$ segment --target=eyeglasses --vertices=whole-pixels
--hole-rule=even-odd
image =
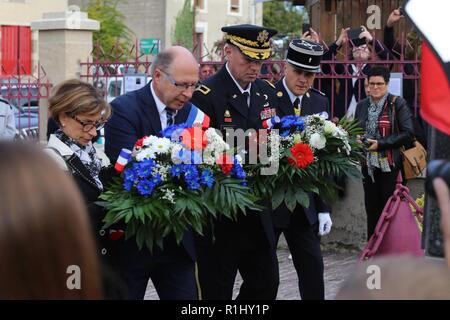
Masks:
[[[97,131],[100,130],[105,126],[106,122],[105,120],[96,122],[95,123],[82,121],[75,116],[70,117],[73,119],[83,126],[82,130],[84,131],[82,132],[90,132],[94,127]]]
[[[369,86],[373,88],[373,87],[378,86],[376,87],[381,87],[387,84],[383,82],[379,82],[377,83],[369,83]]]
[[[161,70],[160,70],[166,77],[172,85],[173,85],[177,88],[184,91],[184,90],[188,90],[191,89],[195,90],[201,87],[201,83],[199,82],[194,83],[190,84],[186,84],[178,83],[167,73]]]

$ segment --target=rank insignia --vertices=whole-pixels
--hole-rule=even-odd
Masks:
[[[268,107],[264,107],[260,114],[260,116],[261,120],[265,120],[271,118],[272,116],[272,110],[271,108],[267,106]]]
[[[232,121],[231,115],[229,110],[227,109],[224,114],[224,122],[231,123]]]
[[[278,91],[277,93],[277,97],[281,98],[283,96],[283,92],[282,91]]]

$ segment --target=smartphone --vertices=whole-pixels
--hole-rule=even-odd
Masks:
[[[311,26],[309,23],[303,23],[302,28],[302,33],[304,33],[310,30]]]
[[[403,16],[405,16],[406,15],[403,7],[399,7],[400,14]]]
[[[352,40],[355,39],[359,39],[359,35],[365,30],[361,27],[357,27],[359,28],[354,28],[347,31],[348,38]]]

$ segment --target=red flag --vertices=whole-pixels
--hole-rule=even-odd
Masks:
[[[421,105],[420,110],[422,118],[434,127],[444,133],[450,135],[450,84],[447,78],[442,65],[439,60],[425,42],[424,42],[422,46],[421,97]]]

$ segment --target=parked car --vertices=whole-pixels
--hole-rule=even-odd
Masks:
[[[10,101],[13,105],[20,106],[39,106],[39,88],[36,84],[30,83],[19,83],[14,79],[15,81],[8,82],[2,81],[0,91],[0,95]]]

